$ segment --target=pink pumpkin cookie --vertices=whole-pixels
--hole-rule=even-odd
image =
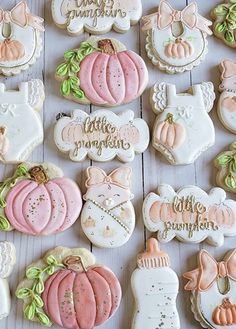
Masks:
[[[81,194],[79,189],[75,182],[68,178],[64,177],[60,169],[51,164],[34,165],[25,164],[18,166],[15,175],[7,179],[0,185],[0,228],[7,231],[13,229],[15,229],[21,232],[32,235],[48,235],[64,231],[72,225],[78,218],[81,210],[82,204]]]
[[[61,83],[61,92],[63,96],[82,104],[91,104],[110,107],[128,103],[141,96],[147,85],[148,81],[148,72],[145,63],[141,57],[133,51],[127,50],[123,44],[114,39],[106,39],[95,37],[91,37],[87,41],[82,43],[78,49],[68,51],[64,54],[65,62],[58,66],[56,72],[56,77]]]
[[[114,273],[109,269],[103,266],[95,264],[95,257],[87,250],[82,248],[70,249],[63,247],[59,247],[48,252],[43,259],[29,266],[26,272],[26,278],[19,285],[16,292],[16,296],[24,301],[24,315],[29,320],[39,322],[43,325],[48,326],[54,324],[62,327],[66,329],[80,329],[82,328],[91,329],[104,323],[114,314],[119,306],[122,294],[120,284]]]

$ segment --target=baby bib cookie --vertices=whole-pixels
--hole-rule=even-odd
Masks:
[[[143,17],[142,22],[142,30],[147,31],[146,48],[148,57],[150,58],[153,64],[158,66],[158,68],[171,74],[176,73],[181,73],[188,70],[192,70],[194,67],[199,65],[204,59],[208,51],[208,47],[207,36],[213,34],[209,27],[212,23],[198,13],[197,3],[193,2],[186,7],[181,12],[172,8],[168,1],[161,0],[158,8],[158,12],[147,16]]]
[[[45,96],[43,82],[40,80],[31,80],[28,82],[24,82],[19,85],[19,90],[6,90],[5,84],[0,83],[0,162],[7,163],[19,163],[25,161],[34,149],[43,142],[44,133],[43,132],[43,126],[38,112],[42,109]]]
[[[155,84],[151,92],[151,103],[154,112],[158,115],[154,124],[152,142],[153,147],[163,154],[170,163],[176,165],[184,165],[194,163],[198,157],[215,143],[215,131],[213,123],[208,113],[210,112],[213,106],[215,98],[214,87],[211,82],[205,82],[192,86],[187,92],[178,94],[176,92],[176,86],[172,84],[160,83],[162,84]]]
[[[57,26],[67,29],[68,33],[72,35],[77,35],[81,34],[85,31],[92,34],[104,34],[113,29],[117,32],[123,33],[128,31],[131,25],[137,24],[142,15],[142,4],[141,0],[125,0],[127,1],[112,0],[52,0],[52,13],[53,19]]]
[[[211,11],[211,16],[213,20],[213,32],[216,37],[220,39],[228,46],[235,48],[236,46],[236,38],[235,34],[236,30],[236,5],[234,0],[229,0],[222,3],[223,4],[219,4]]]
[[[15,246],[11,243],[6,241],[4,242],[0,242],[0,320],[1,320],[6,317],[10,314],[11,304],[11,298],[9,286],[7,279],[9,277],[13,270],[13,268],[16,262],[16,253]]]
[[[226,194],[224,190],[220,188],[213,188],[208,194],[197,186],[186,186],[175,192],[173,188],[169,185],[163,184],[158,187],[157,193],[152,193],[148,194],[143,203],[143,215],[144,223],[147,229],[152,232],[157,232],[158,240],[163,243],[169,242],[175,237],[182,242],[193,243],[198,243],[206,240],[210,244],[216,246],[221,246],[224,242],[224,236],[232,236],[236,235],[236,202],[232,200],[226,199]]]
[[[22,299],[24,303],[23,307],[25,319],[36,322],[48,327],[54,324],[67,329],[78,329],[83,328],[92,329],[105,323],[110,317],[114,315],[119,306],[122,294],[120,284],[114,273],[108,268],[104,266],[96,264],[96,260],[93,254],[85,248],[77,248],[71,249],[64,247],[58,247],[50,251],[40,260],[27,267],[26,276],[19,284],[16,293],[17,298]]]
[[[59,168],[52,164],[42,163],[44,164],[30,164],[26,163],[18,166],[17,170],[13,176],[8,178],[0,184],[0,229],[7,231],[14,229],[20,232],[31,235],[50,235],[62,232],[72,226],[79,216],[82,206],[82,200],[80,190],[76,183],[71,179],[64,177],[63,173]]]
[[[135,215],[134,208],[130,200],[134,197],[130,190],[131,182],[132,169],[128,167],[121,167],[114,170],[108,175],[100,168],[92,166],[87,169],[87,179],[85,184],[87,189],[84,199],[86,201],[81,214],[81,223],[83,231],[89,240],[96,246],[106,248],[113,248],[122,246],[128,241],[132,234],[135,226]]]
[[[236,248],[227,253],[222,261],[218,262],[205,250],[200,250],[198,257],[198,267],[194,270],[183,274],[184,278],[188,280],[184,290],[191,291],[191,308],[194,314],[195,319],[200,323],[203,328],[216,329],[228,328],[235,329],[236,327],[236,317],[235,313],[236,305],[236,275],[235,271],[236,267]]]
[[[114,39],[107,39],[95,37],[90,37],[86,42],[82,42],[79,48],[67,51],[64,55],[64,62],[57,67],[56,72],[56,79],[61,81],[61,94],[66,98],[82,104],[91,104],[110,107],[128,103],[141,96],[147,85],[148,81],[148,73],[146,65],[142,58],[134,52],[129,50],[120,42]]]
[[[227,129],[236,135],[236,62],[230,59],[225,59],[220,63],[221,77],[222,82],[219,88],[221,95],[218,102],[218,115],[222,123],[225,127]]]
[[[236,193],[236,142],[235,142],[230,145],[229,150],[230,151],[227,151],[223,152],[218,155],[214,162],[217,169],[216,180],[217,184],[226,190],[233,193]]]
[[[148,126],[144,120],[139,118],[134,118],[134,113],[129,110],[117,115],[110,111],[104,110],[98,110],[89,115],[85,112],[80,110],[76,110],[69,116],[60,116],[54,130],[54,141],[61,152],[68,153],[71,160],[79,162],[84,160],[86,156],[95,161],[102,161],[102,162],[111,160],[117,156],[122,162],[130,162],[134,160],[135,154],[144,152],[147,148],[149,143],[149,130]]]
[[[1,8],[0,9],[0,73],[7,76],[19,74],[21,72],[27,69],[36,62],[40,55],[42,48],[42,40],[41,33],[44,32],[43,19],[31,13],[26,1],[20,1],[15,7],[8,11]]]
[[[180,329],[180,321],[176,305],[176,301],[179,288],[179,281],[177,275],[170,267],[170,262],[168,254],[160,250],[156,239],[150,238],[147,242],[147,251],[137,256],[137,262],[138,268],[133,273],[131,279],[131,284],[136,306],[133,320],[132,329],[145,329],[167,328]]]

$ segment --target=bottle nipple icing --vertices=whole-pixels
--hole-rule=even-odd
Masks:
[[[159,247],[158,242],[155,238],[151,238],[147,241],[147,245],[146,252],[139,254],[137,260],[137,264],[139,268],[147,269],[163,267],[169,267],[170,265],[170,260],[168,254],[163,251],[161,251]]]

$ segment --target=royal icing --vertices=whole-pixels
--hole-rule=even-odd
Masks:
[[[29,82],[21,83],[19,86],[19,90],[15,91],[11,90],[6,90],[5,84],[0,83],[0,162],[7,163],[18,163],[26,160],[34,149],[43,142],[43,126],[38,112],[43,108],[44,97],[45,99],[43,82],[40,80],[30,80]]]
[[[8,76],[17,74],[26,69],[31,65],[39,58],[42,48],[42,41],[41,34],[44,30],[43,23],[43,19],[31,13],[26,1],[20,1],[16,6],[9,11],[4,11],[1,7],[0,10],[0,73]]]
[[[15,248],[13,244],[9,242],[0,242],[0,320],[8,316],[10,312],[11,306],[11,298],[10,294],[9,285],[7,279],[10,275],[13,270],[16,260],[16,252]]]
[[[58,120],[54,130],[54,139],[57,146],[62,152],[69,152],[70,159],[74,161],[83,161],[87,155],[91,159],[97,161],[108,161],[112,159],[116,156],[123,162],[128,162],[133,161],[136,153],[142,153],[147,149],[149,142],[149,129],[145,121],[138,118],[134,120],[134,113],[131,111],[122,112],[122,114],[117,115],[110,111],[104,110],[98,110],[89,115],[85,112],[80,110],[75,110],[71,116],[63,116]]]
[[[230,145],[229,150],[221,153],[217,156],[214,162],[217,169],[216,181],[218,185],[230,192],[236,193],[236,142],[235,142]]]
[[[220,67],[221,73],[221,80],[222,82],[219,88],[221,95],[218,102],[218,114],[221,121],[226,128],[232,132],[236,134],[236,62],[230,59],[226,59],[221,62]]]
[[[153,147],[163,154],[170,163],[176,165],[191,164],[205,151],[215,143],[215,131],[213,123],[208,113],[212,109],[215,97],[213,84],[210,82],[205,82],[193,86],[185,93],[177,94],[175,85],[163,83],[154,85],[154,87],[151,91],[151,101],[154,112],[158,115],[154,124],[152,141]]]
[[[61,94],[65,97],[82,104],[91,104],[105,106],[115,106],[128,103],[141,96],[147,85],[148,81],[148,72],[145,63],[141,57],[133,51],[127,50],[123,44],[114,39],[107,39],[95,37],[90,37],[86,42],[82,42],[79,48],[67,51],[64,55],[65,62],[59,65],[56,70],[56,77],[61,83]]]
[[[184,278],[188,280],[188,282],[185,287],[185,290],[192,292],[191,300],[192,308],[195,318],[204,328],[215,329],[226,328],[236,329],[236,275],[235,271],[236,267],[236,249],[232,249],[221,262],[217,262],[206,250],[201,250],[198,256],[199,267],[194,270],[183,274]]]
[[[207,35],[211,35],[212,33],[209,27],[212,23],[203,17],[198,13],[198,8],[196,2],[191,3],[181,11],[176,10],[172,8],[168,1],[161,0],[158,8],[158,12],[147,16],[143,17],[142,22],[142,31],[148,31],[146,42],[146,48],[148,56],[152,61],[152,63],[168,73],[181,73],[187,70],[191,70],[203,61],[208,51],[207,42]]]
[[[220,39],[227,45],[234,48],[236,47],[235,30],[236,32],[236,4],[234,0],[229,0],[221,4],[219,4],[211,11],[211,16],[213,20],[213,32],[216,37]]]
[[[176,306],[176,300],[179,288],[179,281],[177,275],[170,267],[169,255],[160,250],[156,239],[150,238],[147,242],[147,251],[142,254],[138,255],[137,263],[138,267],[133,273],[131,279],[132,290],[134,295],[136,304],[135,313],[133,321],[132,329],[150,329],[163,328],[180,329],[180,322],[178,312]]]
[[[114,314],[119,306],[122,294],[120,284],[114,273],[109,269],[101,265],[96,265],[94,255],[86,249],[81,248],[71,249],[63,247],[59,247],[48,252],[43,259],[29,266],[26,271],[26,278],[19,285],[16,292],[16,296],[24,301],[24,315],[28,320],[39,322],[43,325],[50,326],[53,324],[60,326],[66,329],[76,329],[85,328],[90,329],[103,324]]]
[[[116,31],[121,33],[126,32],[130,29],[130,26],[135,24],[140,20],[142,13],[142,5],[141,0],[128,0],[124,1],[114,0],[52,0],[52,13],[54,22],[61,28],[66,28],[68,32],[73,35],[77,35],[82,33],[85,31],[94,34],[103,34],[113,29]]]
[[[133,196],[130,190],[132,169],[128,167],[121,167],[113,171],[108,175],[101,169],[95,166],[87,168],[87,176],[86,185],[87,191],[83,198],[86,202],[81,213],[81,222],[82,228],[85,234],[92,243],[99,247],[110,248],[118,247],[126,243],[131,236],[135,226],[135,214],[133,206],[130,200],[134,197]]]
[[[51,164],[20,164],[13,176],[0,183],[0,229],[8,231],[14,229],[23,233],[34,235],[49,235],[61,232],[67,229],[78,219],[82,205],[82,200],[80,190],[75,182],[68,178],[64,177],[62,172],[55,166]]]
[[[222,188],[213,188],[208,194],[198,187],[194,186],[187,186],[182,188],[176,192],[170,185],[163,184],[158,187],[157,194],[153,193],[148,194],[144,201],[143,208],[143,215],[144,223],[148,230],[157,233],[158,240],[163,243],[171,241],[175,237],[184,242],[198,243],[207,239],[207,243],[217,246],[224,244],[224,236],[231,236],[236,235],[236,202],[232,200],[226,199],[226,194]]]

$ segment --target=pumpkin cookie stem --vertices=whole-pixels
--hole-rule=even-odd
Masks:
[[[85,266],[81,257],[79,256],[68,256],[63,262],[63,263],[67,268],[77,272],[81,272],[81,267],[84,272],[87,272],[87,268]]]
[[[5,135],[6,131],[6,128],[4,127],[0,127],[0,135]]]
[[[110,39],[103,39],[98,42],[98,47],[101,49],[102,53],[108,54],[109,55],[113,55],[117,53],[116,49],[113,43]]]
[[[167,117],[165,121],[169,123],[169,124],[173,124],[174,122],[174,118],[173,114],[169,113],[168,112]]]
[[[29,171],[30,176],[32,180],[33,180],[39,184],[44,184],[48,182],[48,178],[44,169],[42,166],[38,166],[31,168]]]

